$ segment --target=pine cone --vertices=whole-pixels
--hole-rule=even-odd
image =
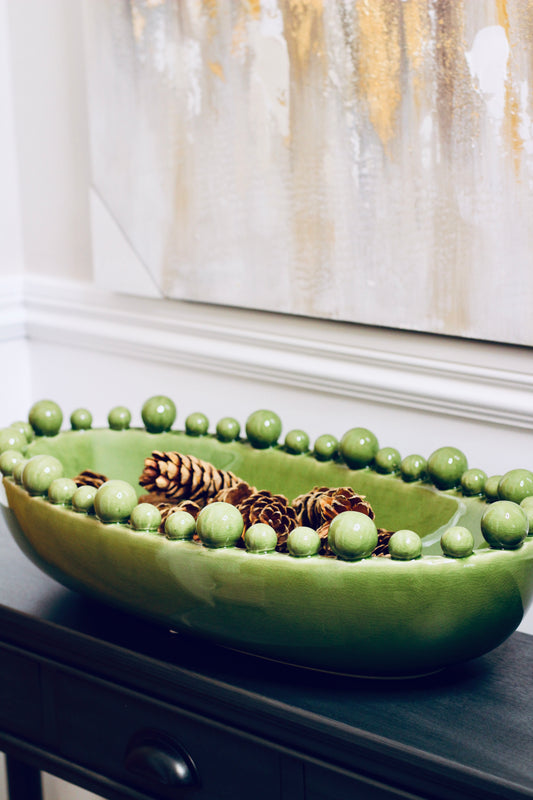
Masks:
[[[256,487],[252,487],[247,483],[241,480],[241,482],[222,490],[215,495],[212,501],[225,502],[237,506],[250,496],[252,494],[257,492]]]
[[[329,488],[325,487],[315,487],[313,490],[294,499],[292,505],[297,514],[298,524],[316,529],[323,540],[327,537],[330,523],[335,516],[344,511],[358,511],[374,519],[374,513],[370,505],[365,501],[364,496],[359,495],[350,487]]]
[[[378,528],[378,543],[371,556],[389,557],[388,544],[393,532],[382,528]]]
[[[175,502],[185,499],[192,500],[201,504],[205,504],[221,490],[239,483],[241,479],[228,471],[218,469],[210,463],[194,457],[174,452],[168,452],[154,451],[151,457],[145,459],[143,472],[139,479],[140,485],[146,487],[149,492],[156,492],[164,495],[166,499]]]
[[[108,481],[108,479],[105,475],[89,470],[85,470],[73,479],[77,486],[91,486],[98,489],[104,483]]]
[[[165,502],[160,502],[155,504],[161,514],[161,523],[158,529],[160,533],[164,533],[166,520],[171,514],[178,510],[182,510],[188,512],[196,519],[201,508],[198,504],[192,501],[187,500],[177,504]],[[198,534],[194,533],[193,540],[199,540]]]
[[[276,532],[278,536],[278,542],[277,549],[284,552],[287,548],[286,543],[288,535],[297,525],[296,512],[288,503],[287,499],[284,495],[273,494],[266,490],[261,491],[254,491],[236,505],[243,517],[244,523],[243,538],[247,528],[256,523],[264,523],[270,525]]]

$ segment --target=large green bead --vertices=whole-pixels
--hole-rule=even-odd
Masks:
[[[494,503],[484,512],[481,521],[481,528],[484,538],[493,548],[508,549],[515,549],[520,546],[529,533],[529,522],[527,513],[521,506],[511,501],[502,500]]]
[[[56,402],[49,400],[42,400],[35,403],[30,409],[28,419],[33,429],[38,436],[54,436],[58,434],[61,428],[63,417],[61,409]]]
[[[91,428],[93,419],[90,411],[84,408],[77,408],[71,413],[70,418],[71,428],[74,430],[87,430]]]
[[[196,521],[197,532],[203,544],[211,548],[221,548],[234,546],[241,537],[244,526],[243,518],[239,510],[233,505],[219,501],[208,504],[200,512]]]
[[[425,479],[427,472],[427,460],[422,456],[418,454],[410,454],[401,461],[400,468],[402,479],[407,482],[412,482]]]
[[[340,452],[346,464],[352,469],[359,469],[368,465],[374,460],[379,448],[378,440],[374,434],[366,428],[356,427],[346,432],[342,438],[340,444]]]
[[[157,395],[150,398],[144,403],[141,413],[142,419],[147,431],[151,433],[159,433],[170,430],[176,418],[177,412],[174,402],[168,397],[161,395]]]
[[[282,425],[280,417],[274,412],[266,409],[262,409],[254,412],[249,416],[246,422],[246,434],[253,447],[260,449],[271,447],[277,442],[282,430]]]
[[[133,510],[137,504],[137,496],[134,488],[128,483],[122,480],[109,480],[100,486],[95,494],[94,503],[95,513],[102,522],[107,523],[111,523],[124,522],[128,520]]]
[[[0,430],[0,453],[7,451],[17,451],[21,453],[25,452],[27,448],[27,440],[24,434],[15,428],[13,427],[8,427]]]
[[[442,447],[433,452],[428,460],[428,472],[429,476],[437,488],[443,490],[454,488],[460,484],[461,477],[468,467],[466,456],[458,449],[454,447]]]
[[[248,528],[245,533],[245,545],[248,552],[256,554],[265,554],[275,551],[277,545],[278,539],[276,531],[270,526],[264,523],[255,523]]]
[[[0,455],[0,472],[7,477],[13,475],[15,469],[18,464],[25,462],[25,459],[22,453],[16,450],[5,450]]]
[[[375,523],[366,515],[361,512],[353,511],[345,511],[333,518],[328,531],[328,541],[331,548],[338,557],[344,560],[358,560],[370,556],[378,542],[378,533]]]
[[[499,483],[498,488],[498,494],[500,499],[514,502],[520,504],[525,497],[533,496],[533,472],[526,469],[513,469],[504,474]]]
[[[453,526],[446,530],[441,539],[441,548],[446,556],[454,558],[465,558],[472,554],[474,547],[474,537],[470,530],[462,526]]]
[[[63,465],[58,459],[50,455],[35,455],[27,461],[24,467],[22,474],[22,482],[25,489],[32,495],[43,495],[47,493],[50,485],[54,479],[59,478],[63,476]]]

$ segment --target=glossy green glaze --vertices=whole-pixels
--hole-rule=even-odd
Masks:
[[[426,484],[406,482],[399,476],[381,475],[368,468],[353,470],[335,461],[321,462],[311,455],[290,455],[283,446],[259,450],[243,442],[222,443],[214,436],[194,437],[175,431],[155,434],[136,429],[122,431],[93,429],[89,431],[66,431],[53,438],[38,438],[30,445],[28,455],[51,454],[62,462],[65,475],[71,477],[88,468],[136,485],[146,457],[154,450],[174,450],[195,455],[231,471],[259,487],[286,494],[291,499],[317,485],[350,486],[366,496],[376,512],[376,524],[389,530],[410,529],[422,536],[423,556],[412,560],[367,558],[353,562],[324,557],[298,558],[278,553],[259,554],[234,547],[210,547],[135,530],[124,524],[104,524],[95,517],[52,504],[45,497],[33,497],[10,478],[3,479],[12,513],[12,530],[21,547],[43,569],[63,584],[173,628],[187,630],[222,644],[267,657],[321,669],[373,676],[397,676],[423,674],[480,655],[498,645],[517,628],[533,595],[533,539],[512,550],[492,550],[482,539],[480,521],[488,503],[478,497],[465,497],[460,490],[441,492]],[[477,551],[465,558],[447,558],[441,555],[440,538],[453,524],[467,527],[474,535]]]

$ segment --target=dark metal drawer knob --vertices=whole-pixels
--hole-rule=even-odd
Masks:
[[[146,780],[169,786],[191,786],[199,783],[195,766],[190,756],[175,740],[163,733],[151,731],[142,731],[134,736],[128,744],[124,760],[124,765],[128,771]]]

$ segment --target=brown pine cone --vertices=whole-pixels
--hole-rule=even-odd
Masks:
[[[313,490],[294,499],[292,505],[297,514],[298,524],[316,529],[322,538],[326,537],[329,529],[329,525],[334,517],[343,511],[358,511],[374,519],[374,513],[371,507],[362,496],[349,487],[330,488],[326,487],[315,487]]]
[[[210,463],[194,457],[174,452],[154,451],[151,456],[145,459],[143,472],[139,479],[140,485],[146,487],[149,492],[156,492],[164,495],[166,499],[175,502],[185,499],[192,500],[201,504],[205,504],[221,490],[239,483],[241,479],[228,471],[218,469]]]
[[[251,486],[243,480],[233,486],[223,489],[214,496],[213,501],[224,502],[237,506],[250,496],[253,493],[257,492],[256,488]]]
[[[243,516],[244,524],[243,538],[247,528],[256,523],[262,523],[272,526],[278,535],[278,542],[277,549],[284,552],[287,548],[286,543],[288,535],[297,525],[296,512],[289,504],[285,496],[272,493],[266,490],[252,492],[236,506]]]
[[[104,483],[108,481],[108,479],[105,475],[89,470],[85,470],[73,479],[77,486],[91,486],[98,489]]]
[[[389,557],[388,544],[393,532],[382,528],[378,528],[378,543],[371,556]]]

